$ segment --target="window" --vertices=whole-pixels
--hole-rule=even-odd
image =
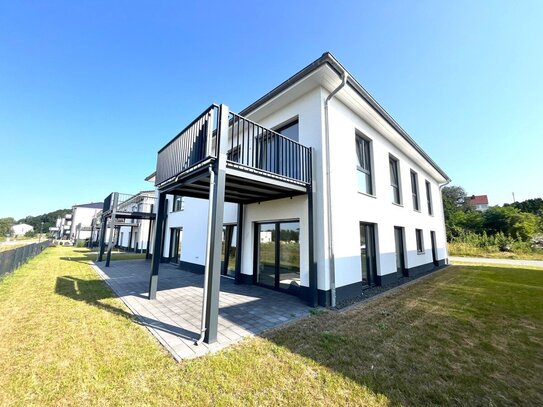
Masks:
[[[431,185],[429,181],[427,181],[425,182],[426,186],[426,191],[427,203],[428,211],[429,215],[433,215],[433,209],[431,191]]]
[[[389,156],[390,178],[391,187],[392,193],[392,202],[397,204],[401,204],[401,196],[400,181],[399,164],[398,160],[391,156]]]
[[[412,171],[411,172],[411,180],[412,194],[413,206],[414,210],[419,211],[420,211],[419,197],[418,186],[418,177],[416,172]]]
[[[274,131],[292,140],[297,141],[299,140],[299,124],[298,119],[294,121],[289,123],[277,129]]]
[[[358,181],[359,191],[372,195],[373,195],[372,177],[371,160],[371,141],[367,139],[357,135],[356,138],[356,150],[358,161]]]
[[[257,167],[264,170],[294,178],[298,177],[298,170],[293,168],[288,172],[283,161],[288,159],[289,149],[286,141],[276,136],[276,132],[287,138],[297,142],[299,137],[299,129],[298,120],[295,120],[274,130],[275,133],[271,132],[266,131],[258,137],[256,148],[257,154]]]
[[[424,246],[423,237],[423,233],[421,229],[416,229],[416,237],[417,253],[419,254],[424,253]]]
[[[174,195],[173,202],[173,207],[172,212],[176,212],[184,210],[184,204],[183,197],[178,195]]]

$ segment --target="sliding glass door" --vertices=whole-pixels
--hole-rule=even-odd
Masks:
[[[300,260],[299,221],[291,221],[287,222],[262,223],[256,225],[257,250],[256,257],[256,283],[265,286],[294,294],[298,294],[300,283]]]

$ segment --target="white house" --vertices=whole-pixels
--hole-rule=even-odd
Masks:
[[[88,239],[91,237],[91,226],[92,220],[98,211],[102,210],[102,203],[91,203],[74,205],[72,207],[70,233],[70,237],[75,243],[78,241]]]
[[[178,262],[183,270],[208,273],[206,329],[206,341],[213,342],[216,335],[216,314],[219,285],[217,274],[229,276],[244,284],[256,284],[297,296],[311,304],[327,306],[358,296],[367,288],[391,283],[403,276],[414,276],[434,270],[448,262],[440,188],[450,180],[444,172],[330,53],[325,54],[239,113],[232,113],[226,105],[213,105],[159,151],[155,180],[158,202],[154,248],[162,250],[161,256],[153,257],[150,298],[155,296],[160,260]]]
[[[13,236],[23,236],[28,232],[33,231],[33,226],[27,224],[21,223],[23,224],[17,224],[12,226],[11,228],[11,232]]]

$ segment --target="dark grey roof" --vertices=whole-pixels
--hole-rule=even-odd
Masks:
[[[103,202],[98,202],[96,203],[91,203],[83,204],[73,205],[73,207],[94,208],[101,209],[103,208]]]
[[[395,120],[385,110],[341,64],[330,52],[325,52],[322,56],[307,66],[265,95],[241,111],[240,115],[245,116],[266,103],[273,98],[317,69],[326,64],[341,77],[343,72],[347,72],[349,76],[347,84],[361,97],[386,121],[418,152],[423,156],[425,160],[448,181],[450,181],[449,177],[423,150]]]

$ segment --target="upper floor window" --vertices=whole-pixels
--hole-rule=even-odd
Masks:
[[[294,120],[296,121],[291,122],[276,129],[275,132],[276,132],[290,139],[298,142],[299,140],[299,124],[298,120]]]
[[[412,171],[411,170],[410,176],[411,174],[411,182],[412,194],[413,206],[414,210],[419,211],[420,211],[419,191],[418,188],[418,176],[416,172]]]
[[[426,186],[426,194],[428,211],[429,215],[433,215],[433,208],[431,192],[431,185],[429,181],[427,181],[425,182]]]
[[[356,137],[356,150],[358,161],[357,170],[358,168],[358,181],[359,191],[372,195],[373,195],[372,174],[371,145],[371,141],[358,135]]]
[[[423,231],[420,229],[416,229],[416,241],[417,253],[424,253],[424,252]]]
[[[390,179],[392,194],[392,202],[397,204],[401,204],[401,196],[400,179],[399,164],[398,160],[391,156],[389,156]]]
[[[173,207],[172,212],[176,212],[184,210],[184,204],[183,197],[178,195],[174,195],[173,202]]]

